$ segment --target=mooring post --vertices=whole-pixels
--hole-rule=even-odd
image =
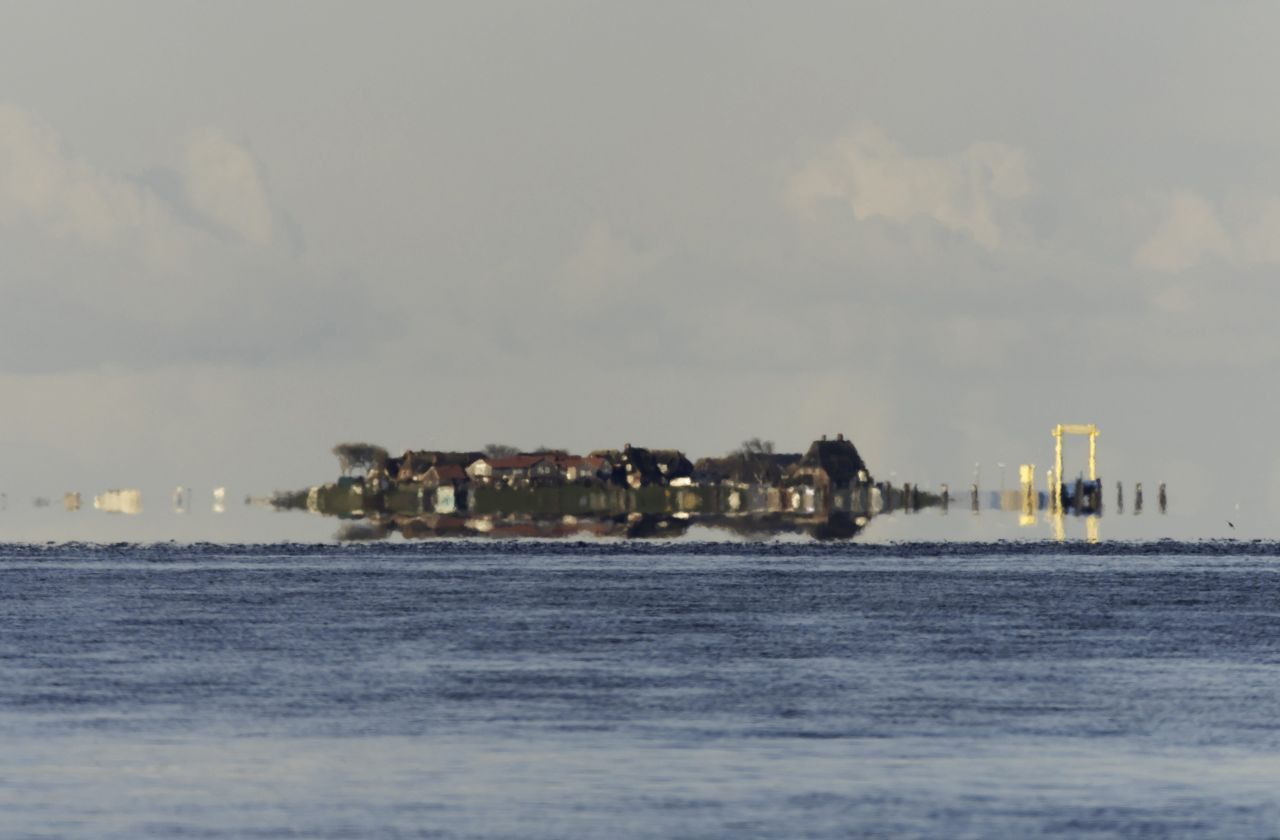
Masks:
[[[1134,515],[1138,515],[1141,514],[1143,505],[1143,490],[1141,482],[1135,483]]]
[[[1124,504],[1123,487],[1122,482],[1117,481],[1116,486],[1116,505],[1118,514],[1122,514],[1124,511]]]
[[[979,490],[978,485],[975,483],[971,485],[970,495],[971,505],[971,509],[974,513],[979,512]]]
[[[1167,501],[1166,486],[1163,482],[1158,485],[1158,507],[1161,514],[1166,514],[1167,510]]]

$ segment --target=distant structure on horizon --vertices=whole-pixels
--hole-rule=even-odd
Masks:
[[[142,513],[142,501],[141,492],[136,489],[114,489],[95,496],[93,502],[93,507],[104,512],[134,515]]]
[[[276,507],[306,508],[312,512],[354,518],[456,514],[592,517],[604,516],[657,515],[712,517],[774,514],[802,518],[845,517],[857,527],[881,510],[945,504],[945,499],[908,484],[897,487],[875,483],[856,446],[842,434],[815,440],[805,453],[777,453],[770,442],[753,439],[727,455],[690,460],[682,451],[624,444],[620,449],[599,449],[583,455],[552,449],[524,452],[492,444],[483,451],[408,450],[398,457],[373,444],[349,443],[333,447],[344,473],[338,481],[276,496]]]

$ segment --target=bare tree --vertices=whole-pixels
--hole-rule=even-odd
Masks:
[[[484,446],[483,451],[488,458],[503,458],[520,454],[520,450],[516,447],[504,444],[494,443],[489,443]]]
[[[365,443],[346,442],[335,445],[331,451],[338,459],[341,471],[345,474],[349,474],[353,469],[363,469],[367,470],[385,463],[389,456],[387,450],[381,446]]]
[[[764,441],[756,437],[743,442],[740,447],[729,454],[728,459],[737,480],[747,480],[760,485],[771,478],[776,469],[773,459],[775,448],[773,441]]]

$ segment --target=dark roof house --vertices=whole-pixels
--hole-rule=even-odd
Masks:
[[[659,466],[658,460],[648,449],[641,447],[634,447],[627,443],[620,455],[620,469],[614,474],[621,477],[622,482],[635,488],[651,485],[660,485],[664,483],[663,473]]]
[[[668,484],[676,479],[691,478],[694,472],[694,465],[681,451],[672,449],[650,451],[656,462],[658,469]]]
[[[811,483],[816,487],[844,489],[859,482],[861,473],[866,472],[866,466],[852,443],[839,434],[835,440],[828,440],[825,435],[819,441],[814,441],[808,451],[790,471],[790,477],[802,483]]]

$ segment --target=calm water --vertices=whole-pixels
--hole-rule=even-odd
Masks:
[[[0,547],[0,832],[5,837],[708,837],[1279,836],[1280,813],[1280,544],[1043,545],[464,544],[436,542],[366,546]]]

